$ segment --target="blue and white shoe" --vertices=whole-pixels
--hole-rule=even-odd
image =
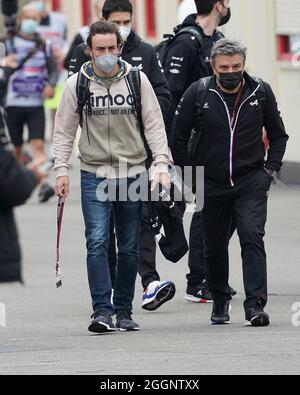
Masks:
[[[161,282],[159,281],[155,281],[150,284],[143,294],[143,298],[142,307],[145,310],[150,311],[154,311],[156,310],[165,303],[169,301],[174,297],[176,292],[176,288],[174,283],[170,281],[165,281]]]

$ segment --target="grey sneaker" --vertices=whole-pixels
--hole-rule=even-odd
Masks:
[[[93,320],[90,324],[88,330],[93,333],[96,333],[100,334],[105,333],[116,332],[116,328],[114,324],[113,325],[112,317],[108,312],[100,311],[96,311],[92,316]]]
[[[133,320],[131,316],[131,313],[127,311],[122,311],[117,313],[117,328],[122,332],[140,331],[140,329],[139,325],[135,322]]]

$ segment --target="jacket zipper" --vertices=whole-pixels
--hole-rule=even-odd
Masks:
[[[209,90],[215,93],[219,96],[225,107],[228,118],[229,126],[231,135],[230,144],[229,162],[230,170],[229,168],[230,174],[230,183],[233,188],[235,185],[233,181],[233,150],[235,133],[236,127],[237,125],[240,112],[245,103],[252,97],[254,96],[258,89],[259,89],[260,85],[258,85],[258,86],[255,90],[248,98],[243,101],[238,110],[234,126],[232,128],[231,123],[231,122],[229,110],[227,104],[222,97],[219,92],[213,89]]]
[[[110,110],[111,108],[109,98],[108,96],[108,136],[110,154],[110,163],[112,168],[113,166],[112,150],[111,147],[111,140],[110,135],[111,137],[110,128]],[[98,82],[98,81],[96,82],[106,88],[107,92],[109,97],[110,95],[110,88],[107,88],[102,82]],[[126,76],[126,75],[116,80],[119,81]]]
[[[109,145],[110,157],[110,161],[111,167],[113,167],[112,152],[111,143],[111,139],[110,122],[110,108],[111,110],[110,101],[110,90],[111,89],[107,88],[108,96],[108,137]]]

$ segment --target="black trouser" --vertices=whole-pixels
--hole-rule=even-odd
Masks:
[[[213,186],[207,183],[205,185],[205,200],[203,214],[203,218],[205,241],[205,255],[207,267],[208,284],[215,302],[222,302],[232,299],[228,285],[229,271],[229,256],[228,249],[231,231],[233,213],[236,218],[238,233],[242,251],[243,273],[246,297],[245,310],[257,306],[265,307],[268,299],[267,282],[267,269],[265,248],[263,239],[265,234],[265,227],[267,216],[267,209],[268,195],[272,180],[266,171],[262,167],[239,185],[231,188]]]
[[[198,212],[195,212],[191,223],[189,242],[189,246],[190,248],[188,264],[190,272],[186,277],[188,281],[188,286],[192,287],[196,287],[201,286],[203,282],[206,278],[206,267],[204,253],[204,241],[203,226],[202,211]]]
[[[139,273],[141,277],[142,281],[142,285],[145,290],[151,282],[156,281],[160,281],[160,277],[156,269],[156,242],[153,236],[151,231],[151,227],[149,219],[147,203],[144,203],[143,207],[142,216],[141,230],[140,241],[140,252]],[[111,219],[110,234],[109,257],[110,268],[112,283],[114,288],[115,281],[116,263],[117,265],[116,252],[115,238],[114,227],[114,219],[113,214]]]
[[[191,288],[202,286],[203,281],[207,279],[206,267],[205,252],[204,230],[203,227],[203,215],[202,211],[198,211],[194,213],[191,225],[189,243],[190,243],[189,248],[190,247],[188,264],[190,272],[186,277],[188,281],[188,287],[193,287]],[[233,214],[230,239],[236,230],[236,220]]]
[[[140,242],[140,251],[139,274],[141,276],[142,284],[143,288],[146,289],[152,281],[160,281],[160,277],[157,271],[156,266],[156,241],[153,235],[152,236],[151,226],[149,218],[147,202],[143,206],[142,217],[141,229]]]

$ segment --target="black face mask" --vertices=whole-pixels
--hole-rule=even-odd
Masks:
[[[237,89],[243,79],[243,71],[238,71],[240,72],[220,73],[219,72],[219,76],[218,80],[222,87],[229,91]]]
[[[219,24],[219,26],[223,26],[227,24],[231,18],[231,8],[228,8],[228,11],[226,16],[223,16]]]

